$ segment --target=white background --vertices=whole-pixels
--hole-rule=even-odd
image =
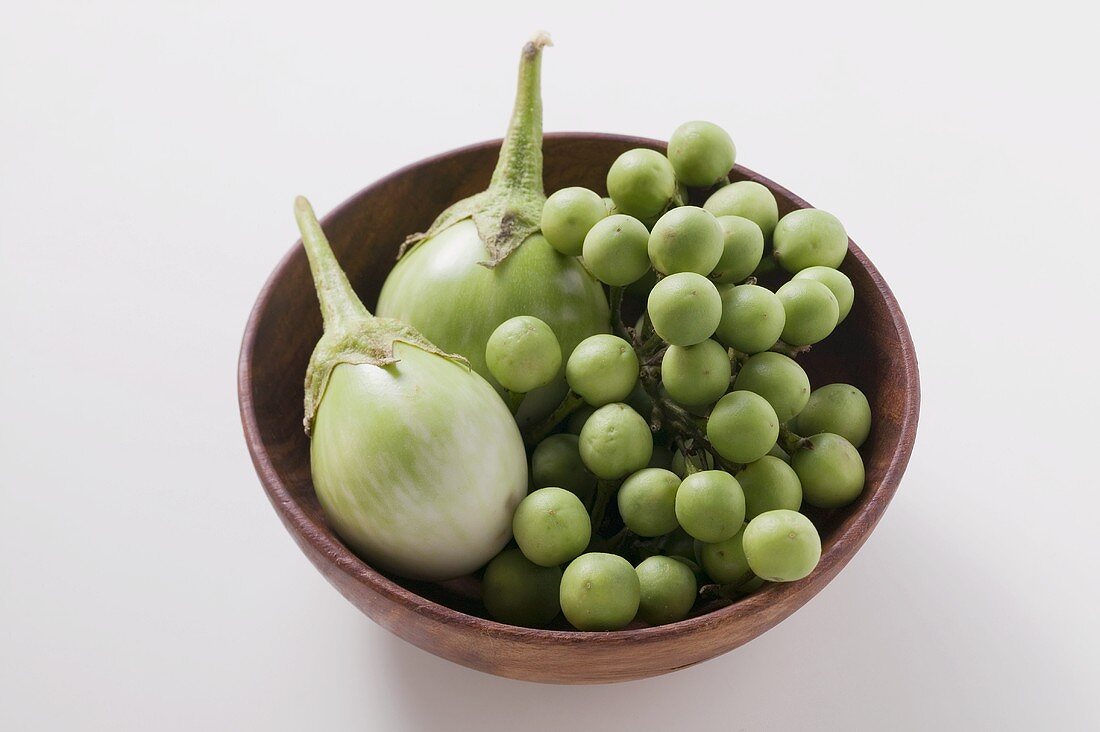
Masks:
[[[1022,4],[894,3],[541,3],[384,3],[71,2],[6,3],[0,41],[0,729],[744,729],[1096,728],[1098,670],[1096,449],[1098,296],[1098,104],[1095,23],[1060,2]],[[917,448],[898,496],[866,547],[821,595],[779,627],[736,652],[667,677],[606,687],[551,687],[492,678],[439,660],[386,634],[332,590],[286,536],[253,474],[239,427],[234,382],[238,343],[249,308],[271,269],[296,238],[290,202],[304,192],[322,213],[390,170],[434,153],[503,133],[520,45],[541,27],[556,39],[544,58],[546,129],[611,131],[663,137],[686,119],[713,119],[733,132],[741,161],[839,216],[888,279],[908,317],[920,357],[924,398]]]

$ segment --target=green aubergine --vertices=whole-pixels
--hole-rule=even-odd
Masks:
[[[515,316],[531,315],[549,324],[561,344],[564,363],[577,344],[591,335],[610,332],[610,310],[602,287],[577,258],[561,254],[550,245],[540,231],[543,204],[542,109],[540,82],[542,48],[549,44],[549,37],[542,33],[526,44],[521,55],[517,93],[511,121],[488,189],[445,209],[426,232],[409,237],[399,260],[384,283],[377,305],[377,314],[407,322],[444,350],[464,356],[475,370],[502,392],[485,363],[486,342],[498,325]],[[517,419],[524,425],[548,415],[566,393],[564,374],[561,370],[551,384],[531,392],[523,402]]]
[[[510,412],[494,389],[460,357],[444,352],[406,324],[370,314],[351,288],[307,200],[298,198],[295,211],[322,310],[324,333],[313,353],[306,375],[305,428],[311,439],[312,482],[327,519],[344,542],[374,567],[408,578],[434,581],[451,579],[471,573],[491,560],[510,540],[512,516],[527,490],[527,464],[523,441]]]

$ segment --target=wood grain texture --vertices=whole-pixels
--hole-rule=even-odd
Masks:
[[[920,402],[917,360],[906,322],[890,289],[864,254],[852,241],[841,269],[852,279],[856,295],[852,313],[830,338],[802,357],[814,387],[840,380],[860,387],[870,400],[874,421],[871,435],[861,450],[867,469],[867,486],[857,502],[842,509],[810,513],[822,534],[823,550],[820,566],[804,581],[768,585],[756,594],[725,607],[670,625],[601,633],[524,629],[481,618],[479,604],[470,600],[469,581],[434,585],[402,581],[379,573],[350,552],[327,526],[310,480],[308,441],[302,429],[303,378],[309,356],[321,332],[321,319],[304,252],[297,243],[281,261],[260,293],[246,326],[238,368],[239,402],[245,437],[259,478],[281,520],[308,558],[343,595],[379,624],[426,651],[479,670],[512,678],[555,683],[602,683],[647,677],[686,667],[734,649],[768,630],[800,608],[835,577],[867,539],[897,489],[913,448]],[[501,142],[491,141],[449,152],[399,170],[356,194],[322,221],[337,256],[367,306],[372,307],[404,236],[428,228],[438,211],[486,187]],[[605,173],[616,156],[633,147],[665,148],[662,142],[632,137],[585,133],[547,134],[544,144],[546,189],[578,184],[605,193]],[[766,178],[738,165],[731,180],[755,180],[771,188],[779,203],[780,215],[809,204]],[[291,208],[287,201],[287,230],[292,230]]]

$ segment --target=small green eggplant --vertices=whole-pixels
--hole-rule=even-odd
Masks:
[[[329,522],[344,541],[371,566],[410,579],[440,581],[469,574],[490,561],[510,540],[512,515],[527,489],[527,462],[523,442],[513,417],[496,391],[460,357],[443,352],[406,323],[371,315],[356,295],[338,263],[308,201],[298,197],[295,211],[323,314],[324,332],[314,351],[306,374],[305,425],[310,438],[313,485]]]

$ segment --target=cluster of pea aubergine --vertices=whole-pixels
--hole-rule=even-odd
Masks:
[[[675,131],[666,154],[640,147],[623,153],[607,172],[608,199],[586,188],[563,188],[546,199],[542,222],[543,235],[562,254],[581,257],[588,270],[610,289],[613,333],[589,336],[564,361],[570,394],[531,439],[532,490],[513,516],[514,543],[489,563],[483,575],[483,600],[490,616],[505,622],[543,628],[561,613],[579,630],[617,630],[637,621],[659,625],[684,619],[709,598],[735,599],[771,582],[797,581],[812,573],[822,553],[819,533],[800,507],[838,508],[855,500],[864,488],[864,467],[858,449],[871,431],[870,407],[862,391],[848,384],[829,384],[811,392],[809,377],[794,357],[829,335],[853,307],[853,284],[838,268],[847,252],[847,233],[835,216],[817,209],[796,210],[779,219],[776,199],[766,187],[753,181],[727,182],[736,154],[729,134],[714,124],[690,121]],[[521,316],[504,322],[488,341],[485,357],[495,379],[517,397],[547,383],[559,372],[563,356],[551,328],[535,317]],[[633,326],[623,324],[622,307],[625,292],[645,300],[645,311]],[[753,275],[777,266],[794,276],[773,291],[761,286]],[[702,207],[687,205],[688,187],[713,190]]]

